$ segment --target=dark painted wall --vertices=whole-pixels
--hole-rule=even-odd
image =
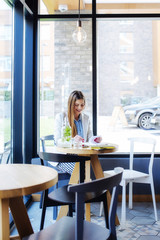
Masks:
[[[119,167],[128,168],[129,166],[129,158],[127,157],[121,158],[115,157],[117,156],[111,157],[104,157],[103,155],[103,158],[99,156],[99,157],[103,170],[111,170],[115,168],[115,167]],[[155,194],[160,194],[160,157],[155,157],[153,167],[153,174],[155,189]],[[135,159],[134,166],[135,170],[142,171],[146,173],[147,173],[148,169],[149,158],[145,157],[136,157]],[[148,184],[136,184],[138,183],[134,184],[134,194],[140,194],[144,195],[151,194],[150,187],[150,185]],[[94,179],[93,171],[91,174]],[[127,188],[127,193],[128,191],[128,186]]]

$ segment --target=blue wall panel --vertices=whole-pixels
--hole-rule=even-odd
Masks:
[[[111,170],[115,168],[116,167],[123,167],[124,169],[129,167],[129,159],[126,157],[123,158],[119,157],[111,157],[103,158],[100,158],[100,160],[103,170]],[[153,175],[155,188],[155,192],[156,194],[160,194],[160,157],[155,157],[154,161],[153,170]],[[144,172],[148,173],[148,166],[149,158],[145,157],[136,157],[135,160],[135,170],[143,171]],[[150,187],[150,185],[148,184],[134,184],[134,194],[140,194],[144,195],[151,194]],[[93,177],[93,172],[92,175]],[[128,192],[128,187],[127,190]]]
[[[22,158],[22,130],[23,108],[22,110],[23,102],[23,51],[23,7],[21,3],[17,1],[14,7],[14,61],[13,82],[13,90],[12,97],[13,95],[12,116],[12,129],[13,149],[13,162],[16,163],[20,163],[23,161]]]

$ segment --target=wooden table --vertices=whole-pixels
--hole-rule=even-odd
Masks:
[[[57,183],[58,179],[58,175],[57,171],[51,168],[37,165],[25,164],[2,164],[0,167],[0,240],[10,240],[9,217],[9,207],[10,209],[20,237],[20,239],[25,236],[33,233],[33,231],[27,212],[26,208],[23,201],[23,196],[44,190],[51,187]]]
[[[86,177],[85,181],[90,181],[90,165],[91,165],[96,178],[97,179],[105,177],[99,160],[98,157],[99,154],[104,154],[111,153],[117,151],[118,147],[117,145],[111,143],[110,145],[109,143],[107,149],[98,149],[100,150],[91,149],[90,147],[86,148],[68,148],[56,147],[56,150],[59,152],[69,154],[76,154],[80,156],[88,156],[90,157],[90,161],[86,161],[86,174],[85,172]],[[79,181],[79,166],[77,162],[76,164],[70,179],[69,184],[77,184]],[[65,207],[67,206],[62,206],[59,213],[58,218],[58,219],[67,214],[68,210],[69,209]],[[86,211],[86,220],[90,221],[90,205],[87,204]],[[109,191],[107,195],[108,203],[110,203],[110,196]],[[116,220],[116,224],[118,225],[119,224],[118,217]]]

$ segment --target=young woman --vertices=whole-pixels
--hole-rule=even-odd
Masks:
[[[56,142],[57,144],[58,140],[62,137],[62,128],[65,123],[69,125],[70,125],[72,132],[72,137],[74,137],[75,141],[79,141],[83,139],[84,139],[85,142],[89,141],[89,138],[93,135],[91,130],[90,127],[90,121],[88,115],[86,115],[83,111],[85,107],[85,98],[82,92],[80,91],[73,91],[70,95],[68,99],[68,111],[66,114],[65,112],[63,113],[57,114],[55,121],[55,130],[54,134]]]
[[[90,123],[89,116],[84,113],[83,112],[83,111],[85,107],[85,98],[82,92],[80,91],[74,90],[70,95],[68,99],[68,111],[67,113],[63,113],[57,114],[56,118],[55,119],[55,129],[54,133],[56,144],[58,143],[58,140],[62,138],[62,128],[65,122],[67,124],[71,127],[72,132],[72,136],[76,142],[82,141],[87,142],[91,139],[93,135],[92,131],[90,127]],[[71,167],[71,171],[69,171],[65,168],[61,169],[66,171],[70,173],[72,172],[74,165],[74,163],[72,164],[73,163],[69,164]],[[65,166],[64,167],[68,165],[68,163],[62,163],[58,165],[60,167]],[[97,137],[95,142],[99,142],[101,141],[101,137]]]

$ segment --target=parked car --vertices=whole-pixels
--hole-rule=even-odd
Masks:
[[[138,104],[135,104],[123,107],[126,118],[127,118],[128,124],[132,124],[137,126],[143,129],[147,129],[145,130],[151,129],[151,118],[157,111],[160,107],[160,97],[157,97],[153,98]]]
[[[151,118],[151,123],[150,121],[151,127],[152,128],[158,130],[160,130],[160,109],[158,109]]]

